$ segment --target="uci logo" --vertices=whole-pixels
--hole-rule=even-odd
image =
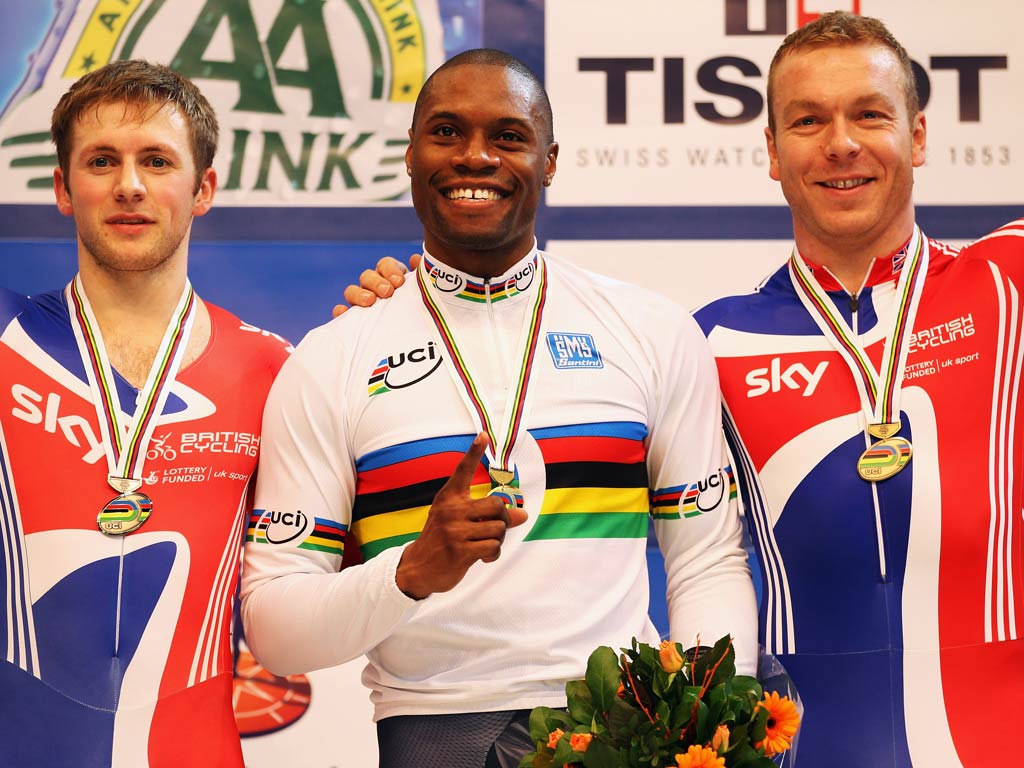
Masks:
[[[290,512],[283,512],[268,510],[262,517],[260,522],[265,524],[265,535],[267,543],[276,544],[285,544],[303,535],[307,527],[308,519],[306,515],[300,511]]]
[[[535,262],[531,262],[516,274],[511,277],[508,282],[509,286],[515,286],[516,290],[521,292],[527,290],[532,283],[533,278],[536,273],[536,266]]]
[[[721,472],[717,472],[707,478],[696,483],[697,490],[696,507],[702,512],[710,511],[718,507],[722,500],[725,490],[725,486]]]
[[[464,278],[460,275],[444,271],[435,265],[429,272],[438,290],[448,293],[454,293],[462,290],[465,284]]]
[[[442,359],[434,342],[429,342],[427,347],[414,349],[384,358],[377,364],[368,381],[368,392],[370,396],[390,391],[394,389],[406,388],[423,380],[435,371],[440,366]]]

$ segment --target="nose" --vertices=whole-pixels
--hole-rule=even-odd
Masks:
[[[825,137],[824,151],[829,158],[840,160],[855,156],[859,151],[861,146],[849,122],[841,117],[832,121]]]
[[[145,187],[138,167],[135,162],[125,161],[120,167],[114,190],[115,197],[120,201],[135,201],[143,199],[146,193]]]
[[[459,150],[452,157],[453,165],[461,169],[467,169],[471,171],[482,171],[495,168],[500,164],[500,160],[483,133],[479,132],[473,132],[466,136],[459,146]]]

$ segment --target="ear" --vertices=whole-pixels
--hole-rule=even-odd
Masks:
[[[557,142],[552,142],[547,149],[545,160],[545,167],[544,186],[550,186],[556,171],[559,146]]]
[[[411,177],[411,164],[414,132],[411,127],[408,131],[409,142],[405,154],[405,163],[407,170],[407,174]]]
[[[770,162],[769,169],[769,174],[770,178],[776,181],[780,181],[780,177],[778,153],[774,138],[773,133],[770,127],[766,127],[764,130],[766,141],[767,150]]]
[[[196,193],[193,211],[193,216],[199,217],[204,215],[211,209],[217,185],[217,178],[215,170],[211,167],[204,170],[198,190]]]
[[[912,120],[912,163],[915,168],[923,165],[926,158],[926,136],[927,132],[926,123],[926,119],[924,113],[919,111]]]
[[[64,174],[61,168],[56,167],[53,172],[54,184],[54,191],[56,202],[58,209],[62,215],[69,216],[73,216],[73,208],[70,193],[66,186]]]

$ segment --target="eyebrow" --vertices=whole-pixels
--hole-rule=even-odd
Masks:
[[[889,109],[895,109],[896,105],[894,101],[881,92],[874,92],[857,97],[853,102],[854,109],[881,103]],[[817,111],[824,108],[823,102],[811,99],[801,99],[787,103],[782,110],[784,114],[793,111],[799,112],[808,111]]]
[[[80,151],[80,154],[86,154],[100,152],[116,154],[120,154],[121,150],[112,145],[104,143],[99,143],[84,146]],[[177,156],[177,151],[169,145],[159,144],[154,144],[146,146],[139,150],[139,154],[152,153],[162,153]]]
[[[499,118],[493,122],[498,126],[504,127],[509,126],[516,126],[533,130],[533,123],[529,120],[512,116]],[[426,115],[423,119],[424,122],[449,121],[456,122],[462,121],[462,116],[457,113],[446,111],[440,111]]]

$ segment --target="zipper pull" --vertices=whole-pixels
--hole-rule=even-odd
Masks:
[[[855,315],[858,310],[858,298],[859,294],[854,294],[850,296],[850,309],[851,313]]]

